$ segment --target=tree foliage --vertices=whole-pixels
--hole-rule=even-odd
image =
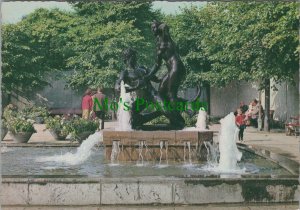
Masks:
[[[69,71],[66,75],[69,86],[76,89],[80,88],[101,86],[106,87],[112,87],[118,74],[124,67],[121,52],[128,47],[133,47],[138,51],[139,63],[151,67],[154,61],[155,51],[155,41],[150,29],[151,22],[155,19],[162,19],[163,15],[151,9],[151,3],[145,2],[84,2],[73,3],[74,12],[68,12],[40,9],[29,15],[17,24],[4,25],[2,30],[3,84],[3,90],[9,92],[16,89],[29,90],[47,85],[47,75],[59,71]],[[203,8],[190,7],[183,9],[181,13],[169,16],[164,19],[170,26],[172,36],[177,46],[188,73],[185,86],[193,86],[199,82],[205,82],[215,86],[224,86],[234,80],[261,81],[272,78],[277,82],[286,81],[293,81],[294,72],[299,69],[298,44],[298,29],[299,19],[297,7],[298,3],[284,3],[272,2],[256,3],[224,2],[222,3],[209,3]]]
[[[234,80],[261,81],[261,88],[264,87],[264,80],[273,78],[277,83],[284,81],[293,82],[294,73],[299,69],[299,58],[297,50],[298,42],[298,31],[299,19],[297,7],[297,3],[280,3],[276,2],[260,3],[245,3],[237,2],[226,3],[210,3],[205,8],[201,9],[192,8],[184,9],[182,14],[174,17],[176,23],[171,23],[175,28],[175,35],[179,46],[183,46],[180,50],[191,73],[187,80],[206,81],[215,86],[224,86]]]
[[[151,21],[159,16],[159,12],[151,10],[151,3],[116,3],[100,2],[83,3],[79,2],[74,4],[74,12],[63,12],[56,9],[52,10],[39,9],[27,16],[21,21],[16,24],[5,25],[2,32],[3,42],[3,90],[9,91],[14,90],[30,90],[47,85],[47,76],[51,73],[63,70],[68,72],[65,74],[69,86],[76,89],[89,86],[92,87],[100,86],[107,87],[112,87],[119,72],[124,68],[121,53],[126,47],[133,47],[139,52],[140,62],[145,63],[152,61],[154,57],[154,38],[150,30],[150,25]]]
[[[42,87],[48,84],[47,77],[50,73],[64,69],[67,57],[69,57],[69,53],[67,49],[63,48],[66,42],[64,36],[68,26],[66,23],[71,17],[69,14],[61,12],[58,10],[51,10],[39,9],[25,18],[17,24],[8,24],[3,26],[2,35],[2,63],[2,91],[8,93],[19,90],[23,92]]]
[[[89,86],[96,86],[113,87],[115,81],[119,72],[124,69],[122,56],[122,52],[125,48],[132,47],[138,51],[141,63],[148,63],[153,60],[154,38],[150,30],[150,22],[157,17],[159,13],[152,11],[150,3],[128,3],[124,2],[114,3],[78,3],[74,5],[76,16],[70,25],[72,26],[67,35],[71,38],[68,46],[74,49],[75,54],[69,58],[67,62],[68,67],[74,70],[73,76],[68,79],[70,86],[74,88]]]

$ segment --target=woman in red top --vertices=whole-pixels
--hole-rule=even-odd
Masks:
[[[243,114],[241,109],[239,109],[241,108],[237,109],[237,114],[235,120],[236,124],[239,128],[240,129],[239,134],[239,140],[242,141],[243,141],[243,137],[244,129],[246,128],[245,121],[245,115]]]
[[[85,119],[89,119],[90,114],[92,110],[93,103],[91,95],[92,93],[92,91],[89,87],[85,92],[85,93],[82,99],[82,118]]]

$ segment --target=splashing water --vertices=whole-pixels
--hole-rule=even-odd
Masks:
[[[143,154],[142,155],[143,150],[144,142],[142,139],[140,142],[139,140],[139,162],[138,160],[139,164],[143,165],[144,161]]]
[[[218,166],[219,150],[218,145],[213,143],[214,144],[209,143],[211,142],[205,141],[203,143],[207,151],[207,164],[213,167],[217,167]]]
[[[198,115],[197,119],[196,128],[200,130],[206,130],[206,115],[207,115],[205,111],[201,110],[200,109]]]
[[[115,130],[122,131],[130,131],[132,130],[131,121],[130,123],[131,117],[130,111],[126,110],[127,111],[123,110],[127,107],[124,106],[124,103],[127,103],[130,107],[132,103],[130,93],[126,93],[126,91],[124,81],[122,81],[121,84],[121,89],[119,105],[120,105],[118,111],[117,116],[118,114],[118,125]]]
[[[222,171],[230,172],[230,171],[234,170],[238,170],[237,165],[237,161],[241,161],[242,154],[238,149],[236,145],[236,142],[239,130],[235,124],[235,117],[233,113],[232,112],[229,114],[224,118],[220,120],[221,124],[220,136],[219,137],[219,143],[220,157],[219,164],[218,168]]]
[[[202,131],[206,130],[206,117],[207,115],[205,111],[201,110],[199,110],[198,116],[197,118],[196,127],[187,127],[182,130],[189,131]]]
[[[62,163],[68,165],[77,165],[82,163],[86,161],[90,156],[92,152],[92,148],[97,144],[103,141],[103,139],[102,130],[91,135],[85,140],[82,143],[75,153],[68,152],[65,154],[50,156],[40,157],[35,161],[38,162],[55,162]]]
[[[112,147],[111,158],[111,164],[118,164],[114,162],[117,161],[118,161],[120,152],[120,141],[113,141]]]
[[[207,164],[200,170],[210,171],[218,173],[238,174],[242,174],[246,172],[245,168],[242,169],[237,166],[237,162],[241,160],[242,154],[238,149],[236,145],[236,142],[239,129],[235,126],[235,117],[233,113],[229,113],[225,118],[221,119],[221,128],[219,136],[219,146],[212,144],[208,142],[203,142],[208,152],[207,157]],[[217,162],[219,157],[219,163]]]
[[[159,165],[161,165],[161,162],[163,153],[162,149],[163,149],[164,142],[162,141],[160,141],[160,158]]]

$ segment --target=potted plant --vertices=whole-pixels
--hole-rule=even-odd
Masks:
[[[72,130],[71,129],[71,122],[63,117],[57,116],[53,117],[48,117],[46,120],[46,128],[49,129],[49,130],[53,137],[57,140],[65,140],[66,138]]]
[[[75,139],[81,143],[84,140],[90,135],[94,133],[99,127],[99,121],[97,120],[86,120],[82,118],[73,118],[71,126],[72,131],[72,135]]]
[[[33,121],[29,119],[26,120],[26,119],[18,117],[12,117],[10,121],[7,123],[8,127],[9,132],[10,130],[14,141],[20,143],[27,143],[32,135],[32,134],[36,132],[36,131],[33,126]]]
[[[3,115],[5,119],[5,124],[8,129],[11,133],[13,140],[19,143],[27,143],[34,132],[36,132],[33,126],[34,121],[33,121],[29,119],[25,119],[25,117],[17,111],[17,109],[14,105],[10,104],[4,109]]]

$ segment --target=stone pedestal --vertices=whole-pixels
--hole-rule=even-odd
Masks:
[[[179,162],[184,161],[206,160],[206,151],[207,151],[203,142],[208,142],[212,143],[213,139],[213,131],[103,131],[103,143],[105,146],[105,155],[107,160],[110,160],[113,148],[113,141],[117,146],[116,150],[118,154],[115,158],[119,161],[138,161],[143,159],[145,161],[157,161],[162,160],[175,161]]]

